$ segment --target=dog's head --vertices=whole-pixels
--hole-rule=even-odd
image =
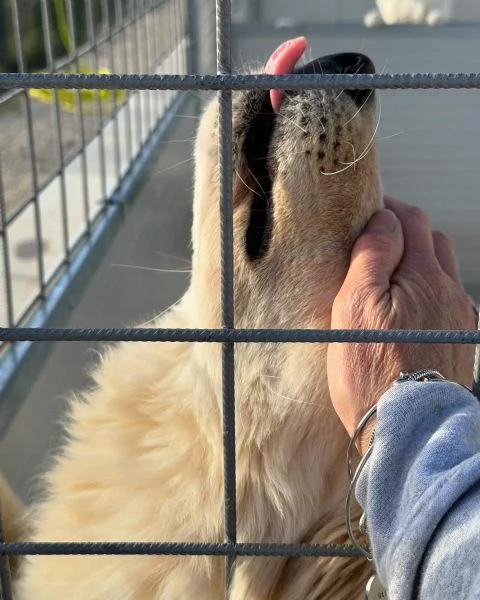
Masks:
[[[233,160],[235,283],[235,314],[237,327],[328,328],[332,301],[345,275],[352,244],[369,218],[382,204],[374,138],[377,122],[373,90],[308,90],[285,93],[276,113],[268,91],[252,90],[233,94]],[[194,251],[192,284],[202,326],[219,327],[220,246],[219,219],[218,108],[216,99],[208,107],[201,121],[197,138],[193,241]],[[295,69],[295,73],[374,73],[374,65],[364,55],[349,53],[323,57]]]
[[[352,245],[367,221],[383,204],[374,141],[377,121],[373,91],[326,90],[286,92],[279,101],[279,94],[254,90],[233,94],[233,187],[235,327],[240,328],[330,328],[332,302],[347,272]],[[285,480],[276,484],[282,489],[302,489],[304,508],[299,510],[297,496],[282,500],[282,511],[290,505],[292,529],[284,532],[287,539],[298,539],[310,520],[318,517],[318,506],[341,507],[346,482],[339,472],[339,464],[343,464],[348,439],[328,400],[325,344],[238,344],[235,353],[235,399],[238,449],[252,469],[254,449],[272,443],[275,452],[262,452],[260,473],[285,470]],[[202,117],[197,138],[193,238],[193,264],[191,286],[185,298],[188,327],[220,327],[220,300],[221,294],[218,143],[218,107],[214,100]],[[192,350],[201,369],[196,373],[199,388],[206,379],[208,383],[202,391],[202,412],[210,393],[217,403],[221,401],[221,365],[219,344],[196,344]],[[369,59],[359,54],[341,54],[318,59],[296,69],[297,73],[370,73],[375,69]],[[250,493],[239,475],[237,491],[239,503]],[[343,520],[343,513],[332,517],[337,508],[333,509],[328,521]],[[244,523],[246,540],[250,538],[247,519]]]

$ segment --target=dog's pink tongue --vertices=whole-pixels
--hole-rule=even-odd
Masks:
[[[277,48],[268,61],[265,70],[266,74],[277,75],[283,75],[290,74],[294,69],[297,63],[303,54],[307,45],[307,41],[305,37],[300,37],[284,42],[281,46]],[[280,108],[284,94],[283,90],[271,90],[270,95],[273,111],[278,112]]]

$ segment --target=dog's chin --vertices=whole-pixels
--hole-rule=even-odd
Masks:
[[[352,244],[370,217],[382,204],[374,136],[377,122],[373,92],[347,92],[312,90],[292,93],[287,91],[278,112],[273,110],[268,91],[250,90],[233,94],[234,235],[236,324],[245,327],[325,327],[333,298],[344,276]],[[219,201],[217,147],[218,106],[215,99],[201,120],[196,149],[196,180],[193,237],[193,282],[203,326],[219,326],[220,308],[212,299],[212,290],[220,287]]]

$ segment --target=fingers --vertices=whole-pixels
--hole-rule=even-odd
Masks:
[[[402,228],[398,219],[392,211],[383,209],[377,212],[372,218],[356,242],[352,251],[351,262],[342,290],[347,293],[361,286],[374,286],[380,295],[390,288],[390,279],[401,260],[404,248]]]
[[[417,207],[400,202],[391,198],[386,198],[385,203],[386,207],[393,211],[401,222],[404,236],[405,250],[404,260],[402,262],[405,268],[417,269],[419,258],[425,263],[436,263],[434,246],[431,226],[427,216],[422,210]]]
[[[420,209],[389,197],[385,197],[385,205],[395,213],[402,224],[405,241],[405,254],[403,264],[418,269],[420,258],[423,264],[432,261],[439,265],[446,274],[459,284],[461,280],[460,270],[450,239],[442,232],[437,230],[432,231],[427,215]]]
[[[456,258],[454,252],[452,244],[449,238],[441,231],[433,231],[433,238],[435,254],[440,265],[445,273],[458,283],[461,283],[460,269]]]

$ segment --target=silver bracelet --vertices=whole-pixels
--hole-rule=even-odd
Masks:
[[[347,451],[347,470],[350,483],[347,494],[345,507],[347,531],[353,545],[370,561],[372,560],[372,554],[370,549],[366,548],[359,543],[353,531],[351,516],[351,506],[356,484],[361,473],[373,450],[371,443],[368,449],[353,474],[352,459],[353,449],[364,427],[377,412],[377,406],[375,403],[362,418],[358,424],[349,443]]]
[[[353,449],[361,433],[366,425],[377,412],[377,406],[375,403],[367,412],[359,422],[348,445],[347,454],[347,470],[350,483],[346,499],[345,509],[347,530],[352,543],[370,562],[373,557],[370,549],[363,546],[359,543],[354,533],[351,518],[351,506],[355,488],[358,480],[365,466],[373,451],[373,446],[375,438],[375,426],[373,429],[367,450],[353,473],[352,460]],[[445,377],[439,372],[433,369],[424,369],[411,372],[401,372],[399,378],[393,382],[393,386],[398,385],[405,382],[414,381],[418,382],[423,381],[447,381]],[[360,529],[363,533],[367,531],[365,512],[363,513],[360,520]],[[466,386],[459,384],[471,392],[472,390]]]

